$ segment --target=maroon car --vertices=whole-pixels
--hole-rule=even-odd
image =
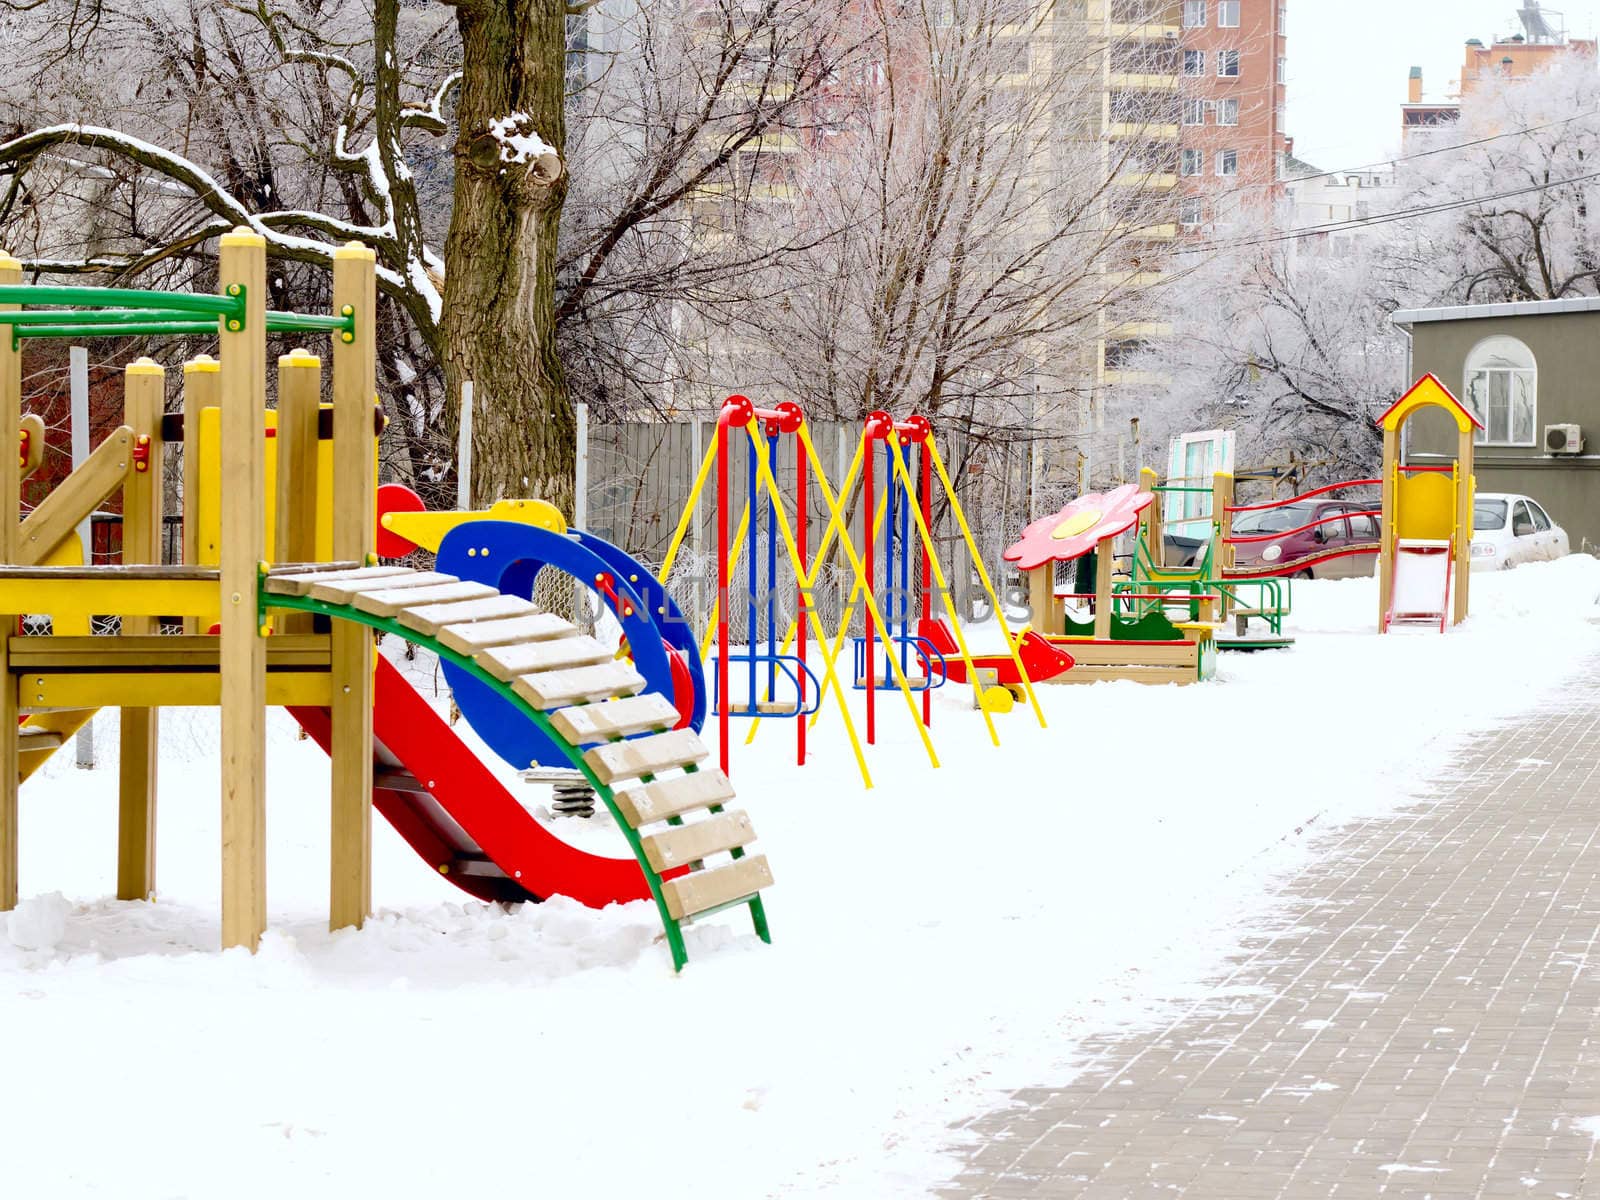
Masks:
[[[1283,507],[1240,514],[1232,524],[1235,537],[1258,537],[1283,531],[1283,537],[1234,545],[1234,567],[1239,570],[1284,568],[1283,573],[1296,578],[1344,578],[1374,574],[1380,537],[1377,517],[1363,514],[1377,507],[1376,503],[1316,499],[1301,501]],[[1371,552],[1309,562],[1317,555],[1358,546],[1371,546]]]

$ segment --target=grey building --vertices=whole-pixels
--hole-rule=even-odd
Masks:
[[[1600,298],[1584,298],[1397,311],[1391,319],[1411,337],[1411,379],[1431,372],[1486,426],[1477,437],[1475,470],[1478,492],[1519,492],[1535,498],[1569,533],[1572,550],[1600,548]],[[1457,431],[1435,414],[1419,413],[1406,431],[1408,460],[1420,464],[1451,461]]]

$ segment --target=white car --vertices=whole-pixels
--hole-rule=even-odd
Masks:
[[[1507,569],[1526,562],[1556,559],[1571,552],[1567,532],[1554,523],[1539,504],[1524,495],[1480,492],[1474,499],[1474,532],[1471,549],[1473,570]]]

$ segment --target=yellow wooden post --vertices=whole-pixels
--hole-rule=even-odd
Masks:
[[[1230,472],[1218,471],[1213,476],[1212,506],[1214,549],[1212,566],[1220,597],[1218,615],[1221,621],[1227,621],[1232,606],[1222,582],[1235,562],[1235,547],[1227,543],[1233,534],[1233,514],[1228,510],[1234,501],[1234,477]]]
[[[1471,572],[1471,544],[1475,487],[1474,470],[1474,429],[1470,426],[1458,434],[1456,517],[1455,571],[1452,624],[1462,622],[1468,615]]]
[[[163,474],[161,419],[164,407],[165,373],[160,365],[143,357],[125,368],[124,420],[133,432],[133,465],[123,484],[122,562],[125,566],[159,564],[162,558]],[[155,888],[155,827],[159,709],[147,707],[121,708],[120,733],[117,896],[125,900],[149,899]],[[156,617],[124,614],[119,625],[123,636],[143,636],[159,633]]]
[[[220,364],[209,355],[201,354],[185,363],[183,370],[183,427],[184,441],[182,474],[183,546],[183,562],[186,566],[199,564],[200,481],[199,432],[201,409],[219,404]],[[187,615],[183,620],[185,634],[199,633],[199,618]]]
[[[1046,634],[1059,635],[1064,632],[1064,624],[1057,619],[1056,612],[1058,605],[1054,593],[1054,562],[1048,562],[1027,572],[1031,618],[1034,628]]]
[[[364,562],[372,551],[374,535],[373,443],[375,387],[375,254],[370,248],[352,242],[335,251],[333,271],[334,313],[354,318],[354,330],[334,334],[332,359],[333,445],[332,496],[333,512],[332,553],[335,560]],[[361,925],[370,910],[371,881],[372,725],[372,638],[364,626],[335,620],[331,634],[332,713],[332,773],[330,891],[330,928]]]
[[[1378,626],[1380,632],[1385,631],[1393,581],[1395,540],[1397,527],[1396,488],[1399,434],[1397,429],[1386,427],[1383,434],[1383,445],[1381,487],[1381,511],[1379,573],[1379,603]]]
[[[19,786],[17,681],[9,674],[9,642],[16,626],[14,615],[0,615],[0,659],[0,714],[0,912],[14,908],[18,900],[18,790]],[[9,325],[0,325],[0,563],[14,563],[17,557],[20,517],[21,462],[18,452],[21,416],[21,359]],[[0,285],[21,283],[20,263],[0,251]],[[19,305],[0,305],[0,312],[18,309]]]
[[[221,238],[219,281],[225,294],[245,296],[244,317],[220,319],[221,473],[226,481],[220,527],[220,650],[222,790],[222,945],[257,947],[266,923],[265,866],[265,645],[257,610],[258,571],[265,552],[264,515],[265,310],[266,284],[265,238],[241,226]]]
[[[317,466],[321,360],[301,348],[278,358],[278,394],[276,444],[276,509],[273,557],[280,562],[316,562],[316,529],[319,504]],[[285,634],[312,633],[314,618],[310,613],[282,613],[276,618],[277,632]]]
[[[1142,467],[1139,472],[1139,488],[1141,492],[1156,494],[1146,512],[1144,527],[1147,554],[1151,565],[1158,569],[1164,565],[1164,556],[1162,522],[1162,495],[1154,491],[1159,482],[1159,474],[1151,467]]]
[[[1098,640],[1109,640],[1111,636],[1112,602],[1111,588],[1113,567],[1114,538],[1105,538],[1098,543],[1096,549],[1095,608],[1094,617],[1094,637]]]

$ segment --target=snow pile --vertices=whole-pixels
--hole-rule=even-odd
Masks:
[[[375,820],[375,916],[362,931],[326,931],[327,761],[279,715],[269,724],[269,895],[272,929],[259,955],[216,954],[219,837],[214,712],[164,713],[158,903],[114,902],[115,714],[97,720],[102,768],[83,773],[59,755],[23,790],[23,890],[61,889],[13,915],[0,948],[0,1027],[28,1032],[7,1042],[7,1076],[22,1083],[0,1095],[6,1178],[22,1193],[81,1196],[425,1194],[470,1178],[486,1187],[558,1195],[921,1197],[953,1169],[951,1123],[995,1104],[1006,1089],[1069,1079],[1074,1037],[1114,1023],[1156,1020],[1204,992],[1223,957],[1266,913],[1265,885],[1309,851],[1297,832],[1423,802],[1464,741],[1549,696],[1599,648],[1600,561],[1578,557],[1473,580],[1473,618],[1446,636],[1415,630],[1379,638],[1372,579],[1296,584],[1293,650],[1224,657],[1217,683],[1180,688],[1113,684],[1039,689],[1050,728],[1041,731],[1024,705],[997,720],[998,750],[959,688],[935,693],[933,740],[943,766],[932,770],[898,696],[880,697],[873,791],[863,791],[836,711],[815,727],[810,765],[794,769],[792,723],[767,721],[750,747],[737,723],[732,774],[778,878],[767,898],[775,944],[761,946],[737,911],[688,930],[690,967],[675,977],[650,904],[594,912],[562,899],[511,911],[464,900]],[[84,1079],[137,1078],[148,1103],[100,1112],[82,1107]],[[553,825],[590,849],[622,850],[620,834],[602,819]],[[394,1153],[396,1130],[415,1130],[447,1154]],[[434,667],[421,656],[406,667],[429,695]],[[536,812],[549,793],[517,782]]]
[[[72,906],[60,892],[52,892],[22,900],[14,910],[6,915],[7,936],[13,945],[22,950],[39,951],[50,951],[55,949],[65,937],[68,917]]]
[[[490,135],[499,143],[499,160],[505,164],[531,164],[536,175],[544,182],[553,182],[562,173],[559,151],[544,140],[536,131],[531,116],[522,112],[515,112],[505,117],[491,120],[489,124]]]

